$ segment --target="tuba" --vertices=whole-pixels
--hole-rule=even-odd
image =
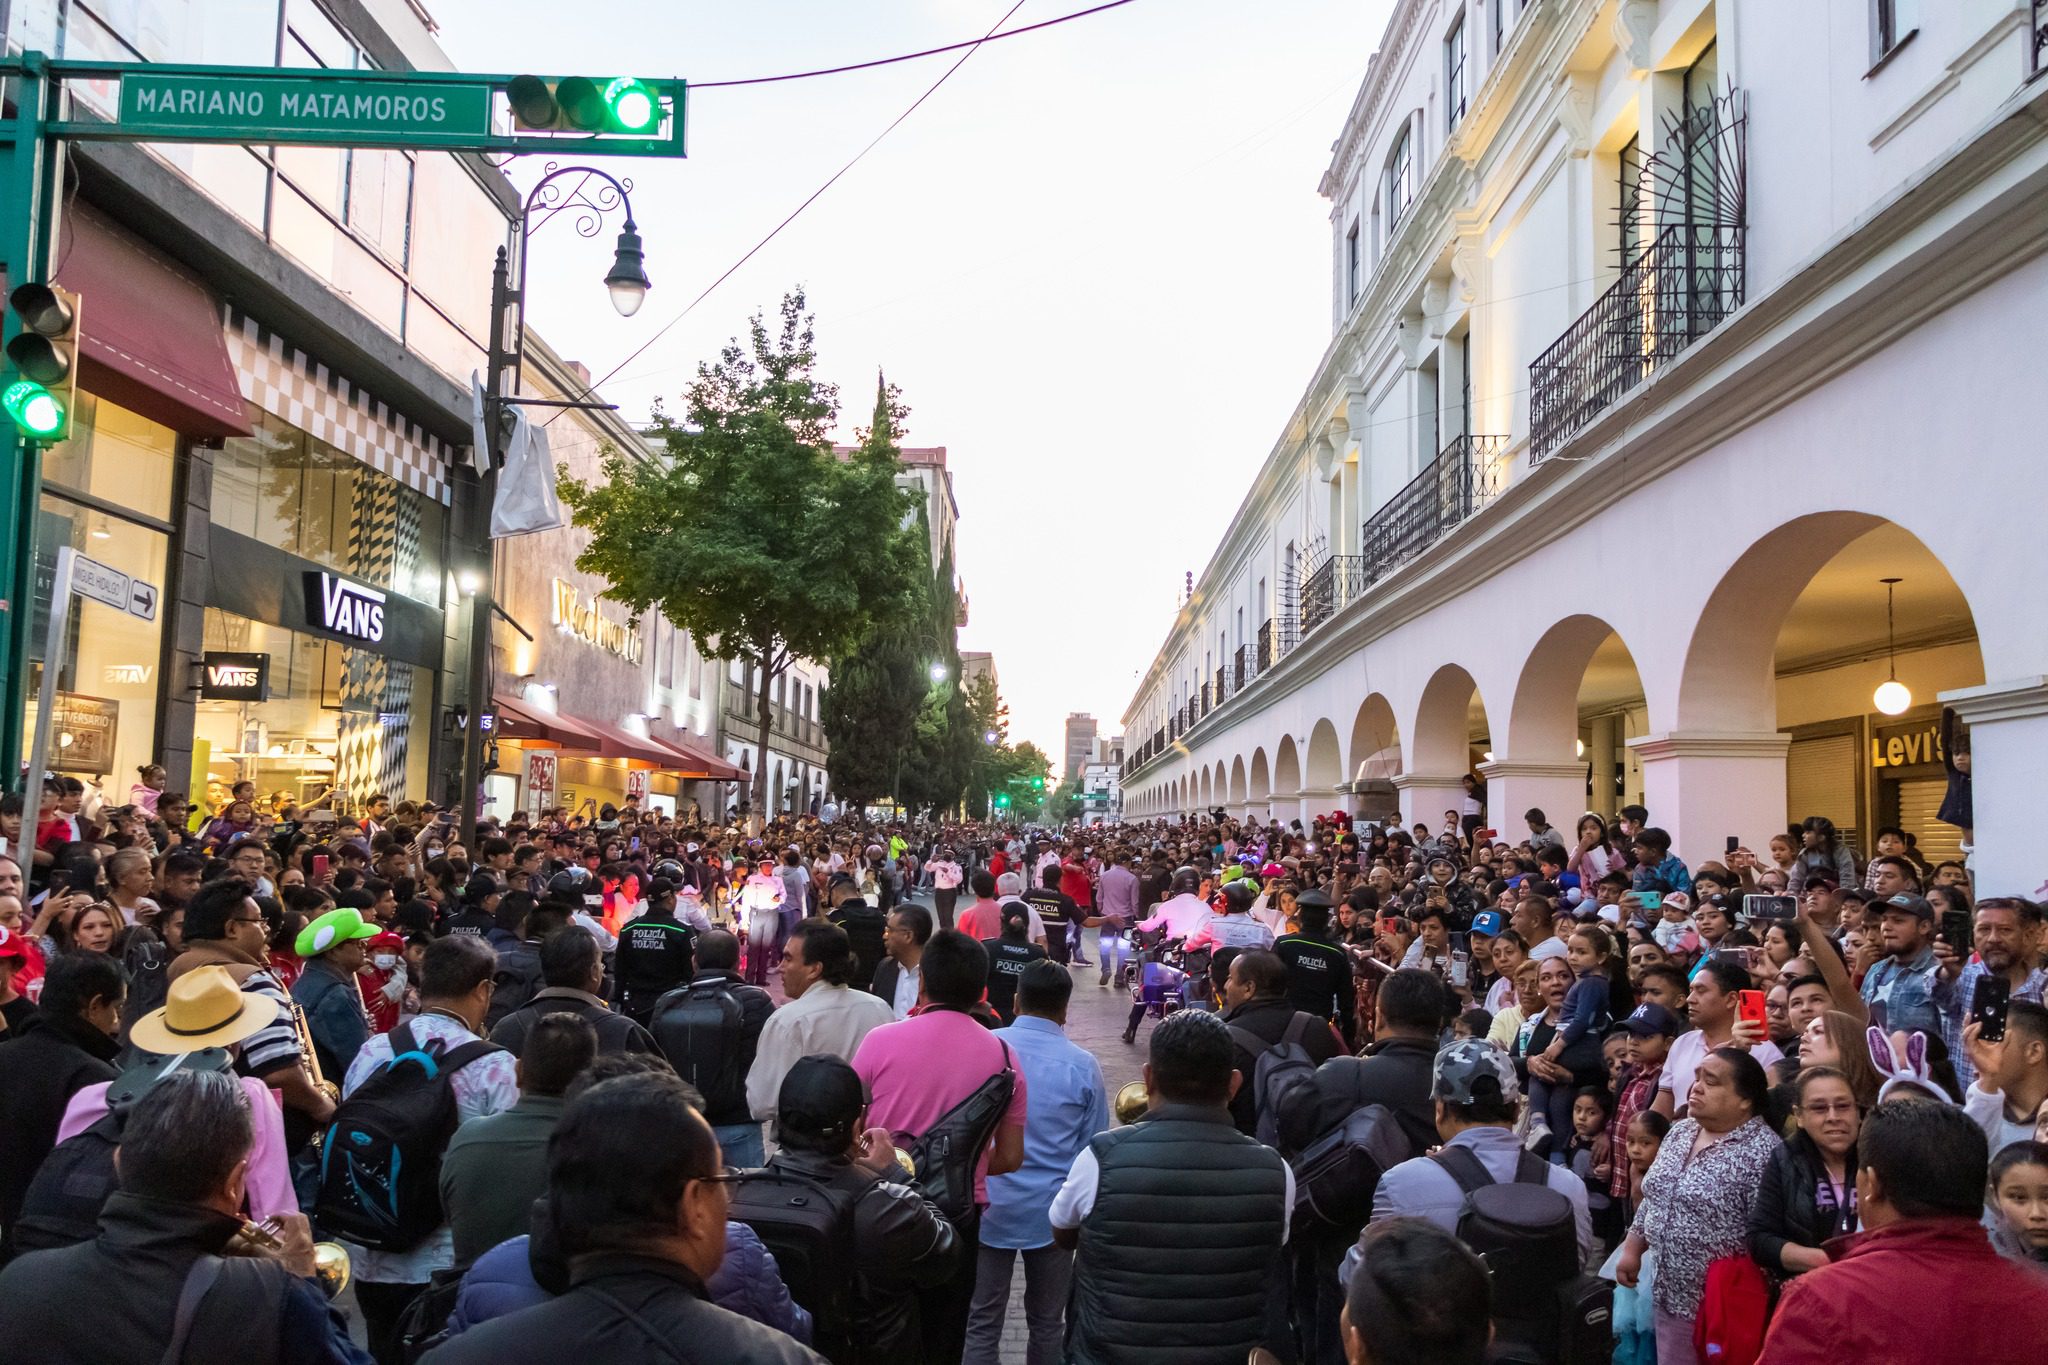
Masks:
[[[1148,1114],[1150,1102],[1144,1081],[1131,1081],[1119,1089],[1113,1103],[1113,1115],[1118,1124],[1129,1125],[1141,1120]]]

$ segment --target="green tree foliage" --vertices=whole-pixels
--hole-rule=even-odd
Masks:
[[[833,455],[837,389],[817,379],[813,322],[800,289],[784,297],[775,331],[756,313],[746,340],[732,339],[713,361],[702,362],[687,392],[681,422],[657,410],[653,432],[664,449],[654,460],[608,451],[599,479],[587,485],[564,474],[559,490],[575,524],[591,537],[575,563],[609,583],[603,596],[626,606],[636,619],[653,610],[693,636],[707,657],[738,661],[752,669],[759,728],[752,803],[757,815],[770,809],[767,756],[772,684],[798,658],[829,659],[849,652],[882,622],[904,619],[929,592],[908,517],[916,496],[895,483],[900,466],[893,446],[863,446],[844,460]]]
[[[928,812],[947,810],[958,804],[966,790],[981,739],[981,731],[974,728],[966,692],[961,683],[961,665],[956,637],[960,605],[950,540],[943,545],[937,573],[931,579],[921,643],[936,644],[926,661],[929,688],[919,710],[912,744],[904,759],[897,799],[909,809]]]

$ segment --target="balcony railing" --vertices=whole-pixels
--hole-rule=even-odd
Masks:
[[[2029,51],[2029,79],[2041,75],[2048,67],[2048,0],[2031,0],[2031,10],[2027,43]]]
[[[1361,542],[1362,586],[1369,586],[1421,552],[1476,511],[1497,491],[1495,464],[1509,442],[1507,437],[1466,435],[1454,439],[1416,477],[1365,522]]]
[[[1547,457],[1614,403],[1730,316],[1743,303],[1744,228],[1677,224],[1662,231],[1607,292],[1531,365],[1531,460]]]
[[[1256,663],[1258,673],[1262,675],[1271,669],[1277,657],[1278,632],[1276,622],[1269,617],[1259,628],[1257,640]]]
[[[1353,555],[1334,555],[1328,557],[1303,581],[1300,606],[1301,634],[1304,638],[1357,596],[1363,585],[1363,558]]]

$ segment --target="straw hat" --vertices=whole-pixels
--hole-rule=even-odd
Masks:
[[[267,996],[244,994],[225,965],[195,968],[170,983],[165,1005],[134,1022],[130,1037],[136,1047],[162,1056],[236,1044],[276,1021],[279,1007]]]

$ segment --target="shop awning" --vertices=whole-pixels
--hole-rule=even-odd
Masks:
[[[678,756],[677,761],[663,766],[673,769],[683,778],[738,781],[745,777],[741,770],[683,741],[676,739],[663,739],[658,741],[663,747],[673,750]]]
[[[135,238],[83,205],[72,205],[64,215],[55,281],[80,297],[81,332],[80,383],[87,390],[188,436],[211,439],[252,434],[224,337],[221,305],[203,285],[172,267]]]
[[[584,722],[528,704],[520,699],[497,693],[493,699],[499,718],[500,734],[509,739],[543,739],[569,748],[601,751],[603,737]]]

